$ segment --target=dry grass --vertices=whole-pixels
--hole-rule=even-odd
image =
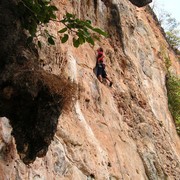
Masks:
[[[32,71],[30,67],[26,67],[19,69],[18,70],[14,75],[14,77],[13,81],[18,83],[19,85],[20,83],[21,88],[28,88],[28,90],[31,94],[32,96],[36,97],[38,92],[42,88],[47,88],[52,97],[56,98],[55,101],[59,101],[60,107],[63,111],[67,111],[71,109],[74,101],[78,98],[78,85],[63,77],[61,77],[49,73],[40,68],[34,68]]]
[[[77,93],[78,91],[78,85],[65,78],[50,74],[43,71],[41,74],[41,79],[43,83],[43,85],[47,86],[51,94],[56,94],[62,97],[61,100],[62,107],[63,111],[67,111],[71,110],[73,103],[78,97]]]

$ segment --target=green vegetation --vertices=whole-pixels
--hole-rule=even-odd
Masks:
[[[180,37],[178,36],[179,32],[180,31],[174,30],[170,31],[167,31],[166,34],[166,38],[167,36],[168,41],[172,47],[178,49],[179,46],[180,48]]]
[[[168,102],[169,108],[173,117],[173,118],[175,121],[177,132],[180,136],[180,78],[177,77],[169,73],[167,77],[167,88],[168,98]]]
[[[63,37],[61,38],[61,42],[64,43],[68,40],[70,32],[73,36],[73,43],[74,47],[78,47],[82,44],[86,42],[90,43],[90,44],[94,45],[94,41],[95,39],[99,40],[98,36],[93,33],[96,33],[104,36],[108,35],[102,30],[98,28],[94,28],[91,24],[91,20],[81,20],[77,18],[73,14],[67,13],[66,14],[62,20],[58,20],[55,13],[58,11],[57,7],[53,5],[51,5],[51,0],[20,0],[17,6],[17,13],[21,21],[23,28],[27,30],[28,31],[30,35],[27,41],[30,43],[32,42],[34,37],[37,37],[42,34],[37,35],[37,29],[39,25],[42,26],[46,26],[51,21],[55,21],[64,24],[64,28],[58,31],[58,33],[62,34],[63,32]],[[55,37],[49,33],[47,29],[44,30],[45,37],[47,37],[47,40],[49,44],[54,45],[55,43]],[[42,42],[38,41],[38,45],[41,49],[41,43]]]
[[[169,44],[177,55],[180,55],[180,23],[168,12],[161,8],[163,6],[157,3],[159,2],[155,1],[154,1],[151,7],[153,11],[154,11],[157,16],[158,21],[161,26],[164,29],[167,40]]]
[[[82,44],[86,42],[90,43],[90,44],[94,45],[94,39],[95,39],[99,40],[98,36],[95,35],[90,33],[89,30],[91,30],[95,32],[104,36],[107,36],[107,34],[103,31],[101,29],[92,27],[91,22],[92,21],[88,20],[83,21],[77,18],[76,17],[76,16],[69,13],[67,13],[64,18],[64,19],[59,22],[63,23],[65,26],[66,27],[57,32],[61,33],[65,33],[62,39],[61,40],[62,43],[66,42],[68,39],[68,34],[66,33],[65,32],[69,31],[67,30],[73,31],[71,32],[75,34],[75,36],[73,39],[73,43],[74,47],[77,47]]]
[[[166,84],[168,100],[168,106],[174,120],[176,127],[177,132],[180,137],[180,78],[177,77],[170,72],[169,68],[170,68],[172,63],[171,62],[169,55],[166,50],[165,46],[162,45],[160,51],[161,57],[164,61],[167,73],[166,78]]]
[[[166,68],[167,72],[166,79],[166,84],[168,100],[168,106],[173,118],[175,122],[177,132],[180,136],[180,78],[177,77],[171,73],[169,69],[171,66],[171,61],[169,55],[165,50],[165,49],[162,45],[161,50],[161,55],[164,61]]]
[[[163,26],[165,29],[166,36],[169,43],[173,49],[177,49],[177,51],[180,47],[180,28],[179,30],[180,26],[179,28],[180,23],[178,22],[177,21],[175,18],[173,18],[171,14],[167,13],[164,20],[164,24]]]
[[[165,68],[167,68],[165,70],[169,71],[169,69],[171,65],[171,63],[170,58],[168,52],[167,54],[166,45],[165,47],[161,41],[160,54],[160,55],[163,60],[165,64]]]

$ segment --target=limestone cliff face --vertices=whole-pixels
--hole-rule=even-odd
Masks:
[[[15,143],[13,138],[10,134],[11,128],[6,118],[2,118],[0,122],[0,179],[4,180],[9,179],[31,179],[35,180],[42,179],[47,180],[51,179],[74,180],[89,180],[93,179],[100,180],[115,180],[124,179],[141,180],[148,179],[152,180],[165,179],[179,179],[180,175],[180,141],[175,129],[174,123],[168,108],[165,81],[166,70],[163,58],[167,53],[170,56],[172,63],[171,71],[177,74],[180,74],[180,67],[178,61],[165,40],[162,31],[153,17],[152,13],[148,7],[138,8],[126,0],[99,1],[82,0],[76,1],[55,0],[55,4],[59,7],[60,13],[57,17],[62,18],[66,11],[76,13],[79,18],[91,19],[94,25],[102,28],[110,34],[109,38],[101,38],[101,41],[96,43],[94,47],[86,44],[77,49],[73,47],[71,41],[65,44],[61,44],[57,37],[57,42],[56,46],[48,46],[44,43],[42,50],[39,50],[39,66],[47,72],[69,79],[79,85],[77,91],[78,99],[69,110],[63,111],[58,120],[57,130],[53,140],[48,149],[46,156],[36,159],[34,163],[27,166],[22,162],[17,154]],[[96,51],[100,46],[104,49],[106,57],[107,72],[109,77],[113,80],[113,87],[111,88],[105,83],[100,83],[93,71],[96,61]],[[59,24],[54,22],[49,27],[51,32],[56,36],[56,31],[63,27]]]

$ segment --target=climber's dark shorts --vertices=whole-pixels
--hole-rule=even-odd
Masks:
[[[106,78],[107,76],[105,69],[102,67],[98,67],[97,72],[97,78],[100,74],[102,77],[102,78]]]

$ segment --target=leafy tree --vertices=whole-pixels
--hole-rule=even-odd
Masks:
[[[179,52],[180,46],[180,24],[173,16],[172,18],[172,14],[169,13],[163,9],[159,8],[163,5],[158,4],[157,0],[156,2],[155,0],[151,6],[151,7],[156,14],[159,22],[160,24],[164,29],[166,36],[167,39],[172,48],[178,52]]]
[[[171,30],[173,31],[168,31],[166,32],[166,36],[168,40],[168,41],[172,47],[178,49],[180,46],[180,40],[179,31],[177,30]]]
[[[106,33],[102,30],[98,28],[93,27],[90,20],[82,20],[78,19],[75,15],[68,13],[66,13],[66,14],[62,20],[58,20],[55,13],[58,11],[57,7],[53,5],[51,5],[51,0],[20,0],[17,6],[17,13],[21,21],[23,28],[27,30],[28,31],[30,35],[28,39],[28,43],[32,42],[34,37],[37,37],[37,29],[39,25],[46,25],[51,21],[55,21],[64,24],[64,28],[57,32],[63,34],[63,37],[61,38],[61,42],[64,43],[68,40],[69,36],[68,34],[71,33],[73,36],[73,43],[74,47],[78,47],[82,44],[86,42],[90,43],[90,44],[94,45],[94,41],[95,39],[99,40],[98,36],[93,33],[96,33],[107,37],[107,33]],[[48,32],[46,28],[45,30],[45,34],[47,38],[48,43],[52,45],[56,44],[55,43],[55,37]],[[42,42],[38,41],[38,46],[41,47],[41,43]]]

